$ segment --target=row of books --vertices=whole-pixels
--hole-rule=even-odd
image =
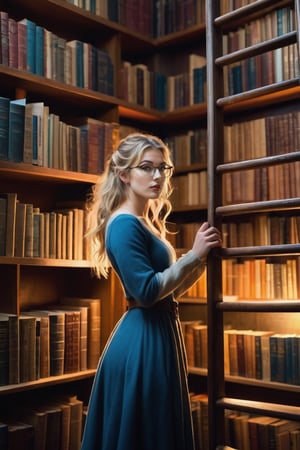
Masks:
[[[223,261],[222,265],[223,277],[223,287],[224,299],[228,298],[235,301],[242,300],[261,300],[265,301],[272,300],[298,300],[300,297],[300,286],[299,282],[300,272],[300,263],[299,258],[289,259],[278,262],[271,261],[263,258],[242,261],[230,260]],[[206,280],[205,272],[199,280],[185,293],[185,297],[192,299],[204,299],[207,297]]]
[[[271,84],[298,78],[299,74],[299,56],[297,44],[293,44],[256,56],[241,61],[224,67],[224,96],[234,95],[239,93]]]
[[[196,164],[200,164],[207,165],[207,128],[200,128],[195,130],[190,130],[186,133],[178,135],[166,137],[165,141],[170,149],[172,156],[172,160],[176,169],[183,167],[187,167]]]
[[[144,0],[137,2],[130,0],[67,0],[71,4],[87,10],[95,14],[116,22],[147,36],[156,37],[160,37],[170,33],[183,30],[190,26],[205,22],[205,1],[201,0],[170,0],[166,2],[162,0]]]
[[[225,410],[225,442],[228,447],[223,448],[250,450],[262,449],[267,450],[299,450],[300,446],[300,422],[268,416],[247,414],[249,413],[230,410]]]
[[[114,67],[110,55],[104,50],[98,48],[91,44],[77,40],[69,41],[62,37],[57,35],[26,18],[18,21],[9,16],[6,12],[0,11],[0,31],[1,41],[0,64],[18,69],[74,86],[90,89],[110,95],[114,95]]]
[[[225,375],[237,376],[296,385],[300,385],[300,335],[293,333],[276,333],[272,331],[261,331],[230,329],[224,329],[224,369]],[[186,347],[188,363],[190,367],[194,367],[207,369],[208,358],[207,347],[207,325],[199,321],[182,321],[182,329]]]
[[[82,8],[96,15],[121,24],[130,29],[133,29],[142,34],[151,38],[153,34],[153,15],[155,3],[151,0],[142,0],[138,2],[133,2],[130,0],[65,0],[69,3],[80,8]]]
[[[119,124],[115,122],[110,123],[90,118],[81,118],[75,126],[62,121],[58,115],[50,112],[49,107],[42,102],[27,103],[25,99],[14,100],[4,97],[0,97],[0,159],[31,164],[58,169],[85,173],[98,174],[104,170],[105,163],[119,139]]]
[[[299,357],[300,346],[299,345],[300,337],[296,334],[291,334],[275,333],[271,331],[235,330],[225,330],[224,335],[225,374],[233,376],[238,376],[250,378],[261,379],[265,381],[277,382],[298,385],[300,384]]]
[[[0,63],[6,66],[23,70],[76,87],[90,89],[110,95],[114,95],[114,67],[109,54],[105,51],[97,48],[90,44],[77,40],[68,41],[45,29],[28,19],[17,21],[10,17],[5,11],[0,11],[0,36],[1,40],[0,53]],[[204,102],[206,98],[206,58],[199,55],[191,55],[189,67],[185,72],[169,76],[168,75],[151,71],[145,64],[132,64],[126,61],[123,62],[120,94],[125,100],[145,106],[163,110],[171,110],[193,104]]]
[[[153,1],[156,9],[154,12],[154,29],[153,31],[154,37],[158,38],[168,34],[183,30],[197,24],[205,24],[205,1],[201,0],[186,0],[182,1],[178,0],[170,0],[168,3],[163,0]]]
[[[18,384],[44,378],[82,371],[89,369],[96,369],[100,355],[101,309],[101,300],[97,299],[71,298],[64,298],[60,304],[48,305],[43,309],[35,309],[24,311],[19,315],[0,313],[0,320],[0,385]]]
[[[237,30],[231,31],[223,35],[223,53],[230,53],[259,43],[276,37],[295,30],[295,13],[294,8],[287,6],[275,10],[238,28]]]
[[[290,216],[261,214],[261,215],[251,217],[238,222],[223,222],[222,227],[222,245],[229,248],[234,247],[261,246],[292,244],[298,244],[300,240],[300,217],[291,215]],[[176,224],[175,229],[172,229],[169,238],[175,248],[191,248],[197,231],[201,224],[200,222],[192,222],[190,223]]]
[[[261,215],[245,218],[239,222],[223,222],[222,227],[222,231],[223,247],[265,246],[270,245],[297,244],[300,242],[300,216],[295,216],[291,215],[287,216],[283,215],[278,215],[274,215],[260,214]]]
[[[201,103],[206,101],[206,58],[192,53],[189,57],[189,62],[188,67],[185,72],[172,75],[168,75],[152,71],[144,64],[133,64],[127,61],[123,61],[121,73],[121,98],[129,102],[164,111],[169,111],[191,105]]]
[[[207,190],[207,171],[205,170],[194,172],[190,172],[184,175],[179,175],[172,178],[173,191],[171,196],[171,200],[174,210],[186,207],[195,206],[205,209],[207,206],[208,191]]]
[[[0,256],[19,257],[28,257],[51,258],[73,260],[87,260],[89,256],[87,241],[84,237],[85,229],[85,210],[77,207],[68,207],[63,203],[57,210],[48,212],[43,212],[32,204],[20,202],[17,197],[17,193],[2,193],[0,197]]]
[[[258,158],[294,152],[300,148],[300,112],[296,110],[282,114],[263,117],[257,119],[240,122],[236,122],[225,126],[224,131],[224,162],[230,162]]]
[[[188,363],[189,367],[194,367],[203,368],[207,369],[208,362],[207,341],[207,325],[200,321],[187,321],[181,320],[181,327],[185,344],[187,356]]]
[[[86,412],[83,402],[75,395],[64,394],[59,396],[34,402],[30,407],[23,404],[18,405],[18,414],[15,410],[11,410],[10,405],[6,405],[6,411],[0,413],[0,448],[12,450],[45,450],[49,449],[72,450],[80,450],[82,434]]]
[[[291,258],[286,257],[281,259],[265,259],[267,258],[252,259],[241,261],[233,259],[224,260],[222,263],[223,267],[223,291],[225,296],[235,296],[237,300],[296,300],[300,298],[300,287],[299,283],[300,271],[300,261],[299,257]]]
[[[291,198],[299,198],[300,194],[300,161],[288,163],[278,165],[240,171],[225,173],[222,179],[223,186],[222,195],[223,193],[222,202],[225,205],[274,200],[279,200]]]

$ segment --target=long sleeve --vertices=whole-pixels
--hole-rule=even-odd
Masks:
[[[146,228],[139,219],[132,215],[128,214],[122,214],[115,217],[108,226],[106,238],[106,247],[109,258],[122,283],[126,298],[137,301],[141,306],[148,307],[163,298],[171,294],[177,295],[185,290],[194,283],[203,269],[203,265],[197,256],[192,250],[180,258],[172,264],[170,254],[165,244]]]
[[[159,298],[163,298],[169,294],[174,293],[175,299],[181,295],[196,282],[203,272],[205,267],[204,263],[200,261],[196,254],[191,249],[188,253],[181,257],[174,263],[162,272],[157,274],[159,281]]]

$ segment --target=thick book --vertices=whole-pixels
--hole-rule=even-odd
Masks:
[[[32,425],[17,421],[9,421],[8,424],[8,449],[28,450],[32,450],[34,446],[34,430]]]
[[[88,311],[88,356],[87,369],[96,369],[97,367],[101,351],[100,352],[101,346],[101,300],[99,299],[80,298],[74,297],[63,297],[61,300],[61,304],[64,305],[84,306],[89,308]]]
[[[48,345],[46,341],[46,337],[48,333],[49,339],[49,376],[56,376],[64,374],[64,362],[65,340],[65,321],[64,312],[60,311],[44,309],[45,310],[33,310],[29,313],[37,317],[43,318],[44,317],[48,318],[49,324],[45,320],[44,326],[45,348],[45,352],[48,351]],[[47,377],[46,373],[48,365],[47,365],[47,359],[46,357],[44,370]],[[43,377],[44,373],[40,367],[40,376]],[[41,349],[41,357],[45,356]],[[49,328],[47,331],[47,325]],[[42,341],[41,344],[42,347]]]
[[[70,433],[71,411],[71,407],[69,404],[65,403],[59,398],[54,398],[51,402],[52,407],[57,408],[60,410],[60,418],[61,416],[60,425],[60,442],[59,449],[62,450],[69,450],[73,447],[70,447]]]
[[[65,395],[61,397],[61,402],[66,404],[70,406],[70,433],[69,448],[73,450],[80,450],[82,433],[82,428],[83,406],[83,401],[79,400],[76,395]]]
[[[5,243],[5,256],[14,256],[15,238],[16,213],[17,197],[17,193],[0,193],[0,197],[6,199],[6,215],[5,219],[6,223],[5,230],[6,228]]]
[[[58,405],[54,405],[50,403],[50,404],[46,405],[43,407],[47,415],[46,441],[46,450],[59,449],[61,440],[62,414],[61,410]]]
[[[19,324],[20,346],[20,383],[36,380],[36,321],[35,317],[21,315],[19,318]]]
[[[9,67],[16,68],[14,69],[18,68],[18,34],[17,21],[9,16],[8,21],[8,41],[9,49],[8,53],[9,59]]]
[[[65,305],[61,303],[55,306],[56,309],[64,311],[66,313],[76,314],[76,320],[69,319],[72,325],[69,334],[71,337],[74,333],[74,343],[72,337],[70,347],[67,351],[69,354],[72,350],[72,357],[70,357],[74,360],[72,363],[73,371],[86,370],[87,368],[88,335],[88,313],[89,307],[87,306]],[[77,347],[79,352],[78,361],[77,360]],[[68,347],[67,342],[68,340],[66,336],[66,349]],[[73,353],[72,347],[76,346]],[[68,332],[66,328],[66,334],[67,336]],[[77,322],[79,319],[79,327]],[[79,337],[79,342],[76,341]],[[65,361],[68,359],[65,357]]]
[[[26,56],[27,54],[26,63],[26,68],[28,72],[35,73],[36,71],[36,26],[35,22],[32,21],[26,18],[26,19],[21,20],[21,24],[22,22],[26,27],[27,34],[26,35],[26,43],[27,41],[26,50]]]
[[[17,25],[17,47],[18,65],[18,69],[21,70],[26,70],[27,57],[26,53],[27,35],[27,29],[25,24],[18,20]]]
[[[39,360],[37,357],[38,372],[40,378],[45,378],[50,376],[50,333],[49,316],[43,312],[36,310],[31,310],[22,312],[23,315],[27,315],[35,317],[37,325],[39,340]]]
[[[65,341],[65,316],[63,312],[57,312],[49,311],[45,313],[49,315],[49,324],[50,346],[50,375],[53,376],[62,375],[64,372],[64,363]]]
[[[31,450],[46,450],[47,421],[47,412],[34,408],[30,409],[28,407],[22,414],[22,420],[26,423],[30,424],[33,428],[34,432],[34,445]]]

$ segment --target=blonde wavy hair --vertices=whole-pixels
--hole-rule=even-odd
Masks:
[[[106,164],[105,169],[97,182],[93,187],[87,202],[87,231],[86,238],[88,239],[91,250],[91,260],[93,269],[97,277],[103,277],[107,278],[109,269],[111,265],[106,252],[105,243],[105,232],[108,221],[111,216],[126,199],[126,185],[119,177],[120,172],[126,170],[131,166],[138,165],[142,158],[145,150],[152,148],[159,149],[162,153],[164,161],[167,165],[172,165],[169,149],[165,143],[157,137],[149,134],[133,133],[120,141],[119,145]],[[161,237],[165,241],[168,232],[166,220],[171,211],[171,205],[169,198],[172,191],[172,187],[170,181],[170,176],[167,176],[159,198],[154,200],[150,198],[144,217],[147,225]]]

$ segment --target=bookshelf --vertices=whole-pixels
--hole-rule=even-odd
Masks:
[[[164,138],[175,139],[179,128],[186,135],[197,131],[200,117],[202,130],[206,129],[206,106],[203,98],[198,97],[196,102],[189,96],[175,107],[174,91],[170,90],[173,99],[170,107],[163,108],[155,101],[151,104],[122,96],[122,63],[127,60],[132,65],[147,65],[146,75],[161,71],[165,81],[170,77],[183,78],[183,74],[189,70],[189,54],[205,55],[204,1],[197,1],[197,23],[192,22],[187,30],[181,25],[170,34],[164,32],[158,39],[136,30],[108,15],[96,14],[63,0],[47,0],[35,1],[13,0],[3,7],[0,18],[0,28],[4,36],[7,23],[7,40],[1,36],[0,85],[1,108],[10,108],[14,99],[20,102],[24,121],[28,120],[28,138],[36,147],[37,154],[28,154],[26,163],[16,152],[10,153],[1,145],[0,174],[0,194],[16,193],[15,205],[30,205],[43,222],[49,212],[62,229],[72,222],[65,210],[84,210],[84,202],[91,186],[96,182],[100,161],[95,169],[89,170],[81,158],[90,142],[85,141],[97,121],[97,133],[104,127],[110,142],[105,148],[104,160],[113,147],[121,126],[131,126],[157,133]],[[3,283],[0,315],[6,318],[0,322],[6,330],[8,317],[19,317],[29,310],[36,312],[35,321],[42,324],[42,314],[36,310],[64,311],[65,318],[67,309],[62,300],[73,298],[72,308],[89,308],[93,306],[77,305],[75,299],[101,300],[101,331],[98,343],[98,351],[103,347],[108,336],[126,307],[118,279],[112,273],[109,280],[97,280],[92,277],[83,241],[80,253],[68,253],[66,230],[64,243],[58,246],[59,231],[54,234],[56,241],[55,254],[47,254],[39,227],[38,253],[26,255],[22,247],[16,252],[13,244],[11,253],[7,254],[6,241],[1,240],[0,270]],[[51,402],[55,398],[60,405],[81,402],[81,408],[87,404],[96,368],[88,366],[68,373],[52,374],[43,377],[35,374],[17,381],[1,378],[0,395],[3,400],[0,410],[0,419],[5,422],[7,403],[13,411],[40,398],[45,407],[40,414],[44,415],[58,405]],[[102,78],[92,79],[92,72],[99,74],[99,67],[79,63],[82,50],[97,59],[92,64],[100,64],[100,56],[106,55],[107,70],[113,69],[105,79],[111,83],[102,84]],[[199,205],[194,201],[192,206],[180,205],[174,216],[179,223],[184,223],[187,211],[190,222],[198,219]],[[35,46],[24,53],[25,27],[27,33],[32,24],[44,39],[44,55],[37,37]],[[179,175],[189,175],[190,162],[177,165]],[[206,170],[206,161],[193,163],[193,173]],[[45,139],[39,149],[37,135],[42,131]],[[32,111],[28,105],[38,106],[40,116]],[[47,133],[40,123],[52,123]],[[206,214],[206,204],[201,205],[201,216]],[[42,340],[39,336],[35,342],[35,351]],[[1,361],[1,374],[3,365],[7,363],[7,355]],[[78,449],[78,441],[69,446],[74,450]],[[28,440],[32,439],[32,430],[27,430]],[[53,144],[51,139],[59,135],[60,139]],[[88,146],[88,154],[92,160],[92,150]],[[57,150],[54,156],[48,149]],[[7,124],[1,126],[8,133]],[[173,63],[182,60],[178,67]],[[53,441],[53,449],[59,445]],[[37,448],[45,448],[41,442]],[[14,448],[20,448],[20,441]],[[81,67],[86,67],[82,74]],[[81,223],[84,228],[84,218]]]
[[[269,344],[288,335],[294,339],[298,332],[296,322],[299,315],[299,294],[297,287],[299,272],[289,271],[296,276],[286,281],[287,265],[299,262],[299,240],[294,241],[291,233],[279,236],[280,224],[299,219],[299,198],[292,189],[298,182],[292,173],[299,164],[298,140],[283,142],[279,136],[271,139],[272,135],[266,133],[263,140],[255,125],[261,123],[265,131],[274,133],[283,127],[286,139],[290,129],[297,136],[296,122],[290,125],[287,118],[297,114],[299,59],[298,41],[299,21],[299,2],[263,1],[249,2],[231,11],[227,9],[227,2],[207,2],[207,16],[208,140],[208,221],[223,230],[224,248],[209,255],[207,271],[208,285],[208,373],[207,384],[208,398],[209,448],[247,448],[245,441],[239,441],[235,433],[230,434],[229,428],[243,422],[247,430],[249,446],[249,416],[263,416],[299,422],[298,382],[289,378],[288,361],[295,364],[296,356],[284,351],[285,364],[282,378],[278,378],[281,369],[276,348],[269,347],[268,353],[270,360],[262,376],[249,372],[251,361],[241,352],[252,351],[254,331],[270,332]],[[291,430],[285,433],[288,447],[298,432]],[[268,278],[275,266],[281,277],[274,285],[275,273]],[[288,178],[290,182],[288,190],[280,188]],[[287,287],[295,286],[295,293],[288,292]],[[269,34],[267,24],[273,22]],[[273,126],[265,125],[273,120]],[[272,370],[268,378],[267,369]],[[289,73],[284,72],[288,65]]]

